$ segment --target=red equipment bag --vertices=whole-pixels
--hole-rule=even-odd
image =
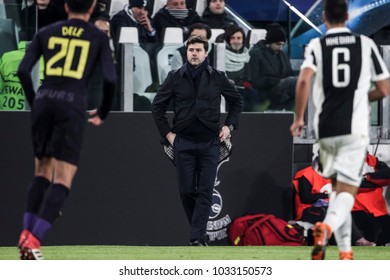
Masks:
[[[237,218],[230,224],[229,231],[229,238],[233,246],[268,246],[272,245],[283,246],[298,246],[305,245],[305,241],[302,235],[292,226],[288,222],[269,214],[257,214],[253,215],[249,215]]]

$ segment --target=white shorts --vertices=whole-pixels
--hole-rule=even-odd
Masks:
[[[350,135],[345,135],[341,136],[323,138],[319,140],[320,158],[320,162],[322,166],[321,172],[324,177],[329,178],[336,178],[336,180],[347,184],[359,187],[360,186],[363,174],[363,166],[365,162],[368,147],[370,139],[366,136]]]

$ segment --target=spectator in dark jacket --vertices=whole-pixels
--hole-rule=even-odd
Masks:
[[[148,1],[144,0],[129,0],[129,4],[125,6],[123,10],[114,15],[111,20],[112,32],[113,37],[116,43],[119,41],[120,31],[122,27],[136,27],[138,30],[138,38],[140,43],[153,43],[158,41],[157,33],[153,26],[147,10]]]
[[[60,9],[52,3],[52,0],[35,0],[33,5],[29,6],[25,8],[21,11],[21,27],[20,36],[22,40],[32,41],[33,36],[37,30],[54,22],[67,19],[67,15],[63,9]]]
[[[109,9],[111,0],[97,0],[96,3],[93,13],[91,16],[90,21],[94,22],[98,19],[104,19],[108,22],[110,18],[109,13]],[[52,0],[53,5],[54,5],[65,13],[64,7],[65,1],[66,0]]]
[[[226,29],[228,26],[233,25],[237,25],[237,24],[233,19],[229,17],[225,11],[225,0],[207,0],[207,6],[204,11],[202,15],[202,19],[210,28],[217,29]]]
[[[250,62],[253,87],[258,90],[259,94],[262,99],[269,99],[270,101],[269,110],[291,110],[294,105],[295,88],[296,80],[291,64],[288,57],[283,51],[286,40],[286,35],[282,27],[277,24],[272,24],[267,27],[267,32],[266,39],[258,42],[250,52],[251,60]]]
[[[202,22],[202,20],[195,10],[187,9],[185,0],[167,0],[167,4],[156,13],[153,19],[154,25],[157,31],[157,34],[162,41],[164,37],[164,32],[166,27],[179,27],[183,29],[183,35],[185,40],[189,37],[189,26],[194,23],[198,22]]]
[[[112,39],[110,27],[111,23],[110,24],[109,8],[111,0],[97,0],[92,14],[90,18],[89,22],[93,23],[97,28],[107,34]],[[59,10],[64,16],[60,18],[61,17],[55,14],[58,12],[50,12],[52,18],[57,18],[57,20],[67,19],[67,15],[64,8],[65,0],[51,0],[51,3],[55,10]],[[35,0],[38,1],[43,1],[41,0]],[[43,0],[46,1],[48,0]]]

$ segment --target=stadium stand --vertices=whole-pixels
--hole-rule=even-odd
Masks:
[[[171,69],[171,62],[174,52],[183,45],[183,33],[181,28],[171,27],[167,27],[165,30],[163,42],[164,43],[160,50],[158,50],[157,55],[157,66],[158,82],[161,84],[166,77],[168,73]]]
[[[211,35],[210,40],[209,38],[209,43],[214,43],[217,37],[222,34],[226,32],[225,31],[224,29],[211,29],[212,34]]]
[[[163,43],[169,43],[182,44],[183,42],[183,32],[181,28],[175,27],[166,27],[165,30],[164,34]]]
[[[117,13],[123,9],[126,4],[128,4],[128,0],[111,0],[110,8],[109,13],[110,18]]]
[[[156,13],[163,7],[166,5],[167,0],[154,0],[153,6],[152,15],[151,17],[153,18]]]
[[[202,15],[204,11],[207,6],[207,1],[205,0],[196,0],[195,8],[196,12],[200,15],[198,16],[202,16]]]
[[[119,41],[121,43],[133,43],[134,74],[133,77],[133,91],[136,93],[143,93],[150,84],[152,84],[152,74],[150,66],[150,59],[148,53],[139,45],[138,40],[138,32],[137,28],[133,27],[122,27],[120,36]]]
[[[249,45],[251,45],[255,44],[261,40],[265,39],[265,38],[267,31],[264,29],[253,29],[249,31]]]
[[[17,49],[17,45],[15,32],[15,28],[14,23],[12,19],[6,19],[0,18],[0,42],[1,40],[0,49],[0,56],[5,52],[11,51]]]

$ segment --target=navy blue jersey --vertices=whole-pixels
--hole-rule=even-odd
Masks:
[[[76,109],[84,112],[86,109],[86,100],[87,86],[96,64],[99,63],[102,70],[104,82],[104,94],[112,96],[109,98],[104,98],[103,103],[100,109],[101,117],[105,117],[109,109],[105,103],[112,100],[116,79],[116,73],[109,44],[109,39],[107,35],[97,29],[94,25],[78,19],[69,19],[71,20],[61,21],[41,29],[36,35],[29,46],[23,59],[20,65],[18,74],[26,93],[30,106],[34,102],[58,102],[67,103]],[[43,56],[45,65],[44,73],[45,77],[36,95],[33,89],[30,74],[32,68],[38,60],[40,56]]]

